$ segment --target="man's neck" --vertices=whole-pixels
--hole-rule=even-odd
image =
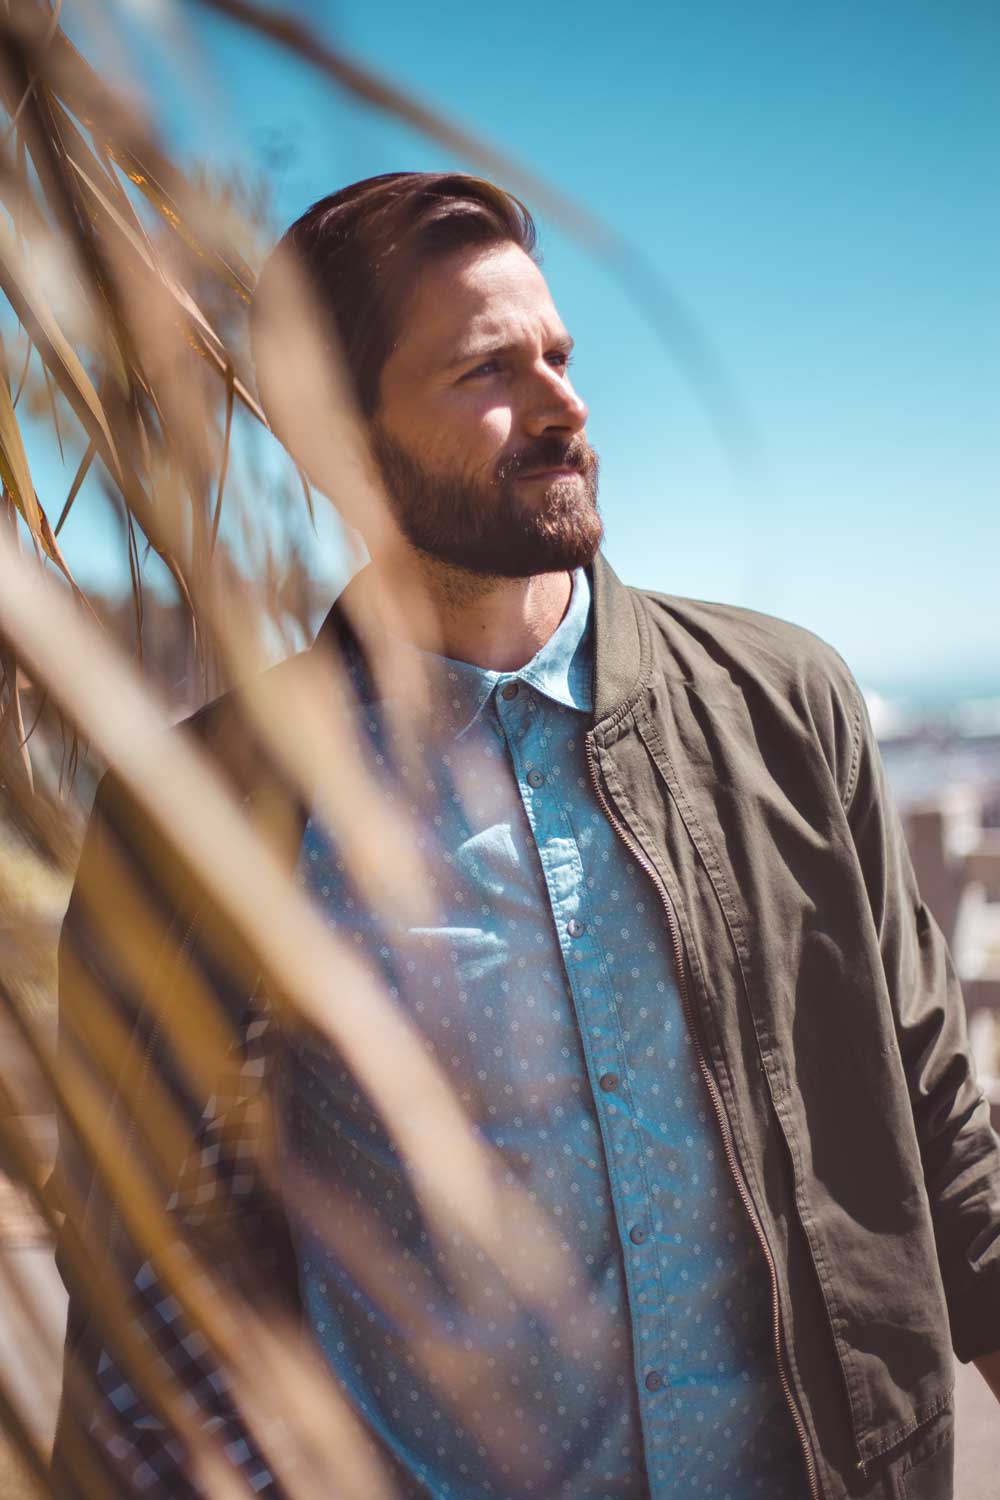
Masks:
[[[572,596],[572,577],[568,571],[541,574],[522,579],[476,575],[421,555],[416,562],[411,555],[408,582],[396,572],[389,578],[385,562],[375,563],[382,582],[391,588],[397,601],[415,586],[422,594],[435,624],[429,631],[416,627],[408,637],[413,645],[486,669],[501,672],[515,671],[529,662],[559,627]],[[403,615],[406,619],[426,619],[427,608]]]

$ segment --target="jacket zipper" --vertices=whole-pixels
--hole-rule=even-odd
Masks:
[[[682,944],[670,897],[656,870],[613,811],[600,784],[590,736],[585,739],[588,767],[598,800],[612,828],[639,865],[648,875],[657,891],[666,916],[677,969],[683,1011],[700,1070],[708,1092],[721,1134],[725,1157],[739,1195],[760,1244],[769,1272],[772,1296],[772,1330],[780,1384],[793,1421],[806,1465],[811,1500],[820,1500],[817,1471],[803,1420],[791,1386],[784,1359],[780,1305],[775,1261],[761,1223],[737,1162],[726,1115],[714,1074],[709,1066],[694,1019],[689,996]]]

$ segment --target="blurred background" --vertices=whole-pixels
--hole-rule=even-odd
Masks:
[[[946,7],[907,0],[811,7],[779,3],[548,3],[311,3],[268,10],[270,37],[194,0],[67,0],[57,22],[100,78],[123,97],[233,237],[251,270],[288,223],[316,199],[355,179],[394,169],[478,170],[520,193],[538,218],[545,274],[576,345],[574,383],[590,405],[589,433],[602,458],[601,503],[611,564],[626,583],[747,606],[804,624],[839,649],[864,688],[924,894],[949,938],[962,976],[983,1083],[1000,1111],[1000,452],[995,435],[1000,348],[1000,197],[998,193],[1000,22],[995,5],[958,0]],[[6,302],[0,316],[12,392],[25,365],[18,421],[35,491],[53,525],[72,497],[57,537],[62,559],[99,618],[156,686],[169,717],[178,718],[229,680],[192,633],[190,599],[88,452],[87,432],[62,411]],[[257,644],[264,660],[302,646],[358,563],[356,543],[323,495],[310,500],[283,451],[237,401],[226,446],[228,504],[218,514],[218,539],[235,573],[264,598]],[[56,858],[33,820],[8,802],[0,834],[0,938],[24,1003],[44,1027],[53,1016],[54,940],[72,881],[72,852]],[[513,170],[360,99],[282,43],[286,21],[508,158]],[[24,1124],[43,1157],[51,1144],[51,1111],[9,1024],[0,1019],[0,1043]],[[195,255],[184,280],[238,359],[247,353],[242,304]],[[34,776],[63,796],[67,750],[42,694],[24,677],[26,727],[38,715]],[[27,1193],[10,1184],[0,1189],[0,1232],[10,1253],[46,1242]],[[101,760],[83,744],[67,825],[77,840]],[[134,209],[156,245],[168,229],[132,186]],[[59,258],[35,266],[59,312]],[[220,436],[228,424],[222,383],[212,393]],[[51,1370],[38,1387],[39,1410],[51,1397]],[[555,191],[532,197],[529,173]],[[575,221],[563,198],[592,217]]]

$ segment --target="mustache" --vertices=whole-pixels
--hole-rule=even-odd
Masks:
[[[528,447],[522,448],[499,463],[495,469],[494,483],[499,485],[524,473],[559,468],[572,469],[582,474],[588,473],[594,465],[595,456],[587,440],[580,434],[576,434],[568,441],[553,434],[540,438]]]

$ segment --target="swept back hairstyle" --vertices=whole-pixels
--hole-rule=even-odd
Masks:
[[[512,242],[536,260],[536,229],[530,212],[518,199],[485,179],[465,174],[401,172],[366,178],[317,201],[289,227],[262,268],[251,306],[250,332],[260,400],[270,419],[269,380],[273,373],[256,336],[277,264],[289,255],[320,320],[320,337],[340,347],[364,418],[372,418],[379,406],[381,372],[397,338],[401,314],[415,276],[427,261],[463,247]]]

